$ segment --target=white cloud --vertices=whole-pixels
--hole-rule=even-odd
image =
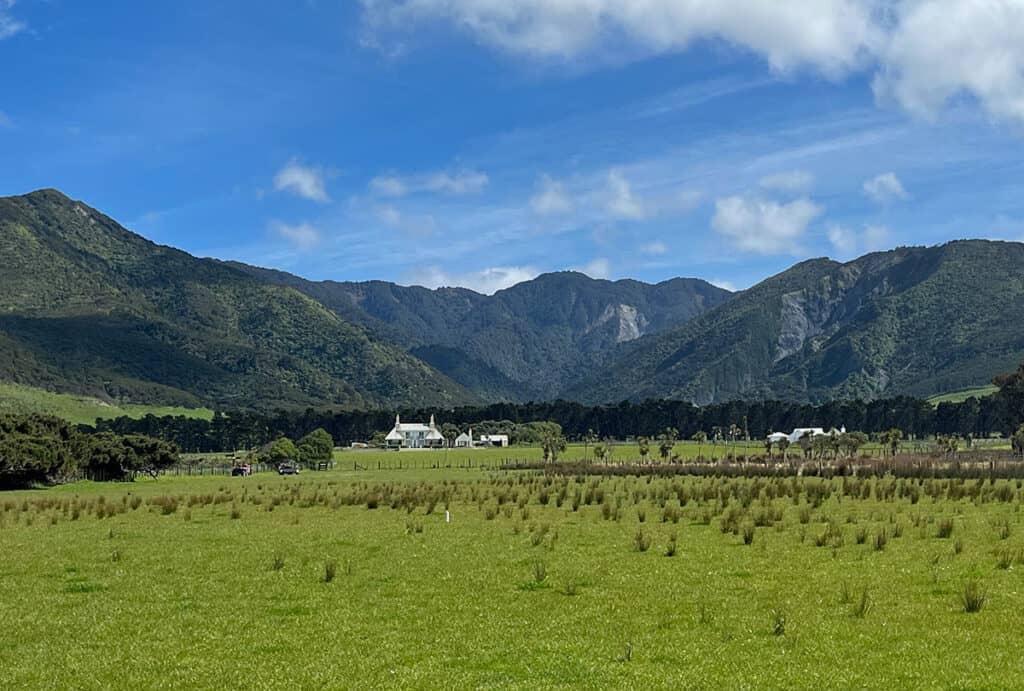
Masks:
[[[840,257],[849,257],[863,253],[884,249],[888,246],[890,233],[886,226],[878,225],[867,225],[861,232],[836,224],[831,224],[827,230],[827,237]]]
[[[620,170],[612,169],[608,174],[605,196],[605,208],[608,213],[618,218],[633,220],[645,218],[646,212],[643,202],[633,194],[629,181]]]
[[[411,272],[408,278],[410,284],[423,286],[428,288],[449,287],[463,287],[481,293],[490,295],[498,291],[537,277],[540,272],[532,266],[505,266],[491,267],[478,271],[464,273],[452,274],[437,266],[431,266]]]
[[[668,252],[668,248],[665,243],[658,241],[652,241],[654,242],[647,243],[640,246],[640,252],[647,255],[654,256],[662,256]]]
[[[408,191],[406,186],[402,179],[393,175],[384,175],[375,177],[371,180],[369,184],[371,191],[381,196],[399,197],[405,195]]]
[[[863,189],[867,196],[880,205],[885,205],[898,200],[905,200],[909,196],[898,177],[892,172],[886,172],[864,182]]]
[[[420,175],[401,176],[393,173],[374,177],[369,183],[370,191],[379,196],[398,197],[417,192],[426,192],[441,193],[456,196],[463,196],[477,194],[483,191],[489,183],[489,176],[482,172],[470,169],[462,169],[451,172],[447,171],[437,171]]]
[[[544,58],[572,58],[591,53],[604,42],[624,43],[643,53],[681,52],[699,38],[715,38],[762,55],[776,70],[785,71],[811,64],[830,76],[843,74],[860,64],[867,47],[875,41],[876,28],[873,23],[869,3],[859,0],[816,0],[812,2],[778,2],[774,0],[734,0],[730,2],[708,2],[704,0],[645,0],[637,3],[620,0],[362,0],[370,30],[397,29],[413,32],[416,20],[439,20],[449,22],[484,42],[509,52]]]
[[[881,68],[873,81],[875,92],[882,99],[893,99],[909,112],[932,119],[947,103],[961,95],[972,97],[989,113],[997,118],[1024,123],[1024,4],[1019,0],[904,0],[896,11],[897,22],[880,53]]]
[[[798,194],[802,194],[808,192],[813,185],[814,181],[814,177],[811,173],[801,170],[792,170],[769,175],[761,178],[759,183],[762,188],[779,192]]]
[[[576,270],[594,279],[609,279],[611,268],[609,260],[605,258],[596,258],[582,267],[576,267]]]
[[[530,206],[534,213],[540,216],[562,215],[572,213],[575,207],[573,200],[566,192],[563,184],[544,173],[538,181],[536,194],[530,199]]]
[[[1019,0],[730,0],[362,0],[366,33],[373,37],[365,43],[379,47],[401,42],[401,35],[415,38],[421,22],[442,21],[501,51],[536,59],[574,60],[606,56],[624,59],[684,51],[698,39],[718,40],[760,57],[779,73],[809,69],[834,79],[854,73],[874,72],[873,88],[880,100],[891,100],[916,116],[933,117],[951,101],[967,95],[994,117],[1024,125],[1024,4]]]
[[[304,223],[293,225],[275,221],[270,224],[271,230],[277,235],[283,239],[288,241],[298,249],[303,251],[312,249],[320,243],[321,239],[320,231],[312,225],[308,223]]]
[[[811,222],[823,212],[823,208],[805,197],[786,203],[735,196],[716,200],[715,211],[712,221],[713,228],[742,250],[763,254],[799,253],[801,237]]]
[[[8,38],[24,30],[28,26],[23,22],[15,19],[9,12],[14,6],[16,0],[0,0],[0,40]]]
[[[322,168],[302,165],[297,159],[293,159],[274,176],[273,183],[276,191],[286,191],[303,198],[323,203],[330,201],[325,185],[326,173]]]

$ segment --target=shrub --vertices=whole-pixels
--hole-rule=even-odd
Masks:
[[[986,598],[986,592],[977,581],[972,580],[965,583],[961,596],[961,603],[966,613],[975,613],[980,612],[984,605]]]

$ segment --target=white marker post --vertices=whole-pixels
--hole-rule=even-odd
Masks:
[[[447,510],[445,512],[446,523],[450,523],[450,512],[451,511]]]

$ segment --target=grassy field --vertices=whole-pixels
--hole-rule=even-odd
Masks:
[[[930,397],[926,400],[934,406],[944,402],[951,403],[961,403],[971,397],[980,398],[996,393],[998,390],[998,386],[990,385],[980,387],[942,394]]]
[[[563,478],[472,469],[383,471],[333,471],[292,477],[166,478],[116,485],[83,484],[0,495],[0,570],[4,624],[0,629],[0,688],[458,688],[871,687],[1014,687],[1024,678],[1019,612],[1024,608],[1022,490],[1017,482],[779,479]],[[979,612],[967,613],[962,598],[973,583],[986,596]]]
[[[37,413],[55,415],[75,424],[93,424],[98,419],[110,419],[123,416],[140,418],[148,414],[159,416],[182,416],[206,419],[212,419],[214,411],[207,409],[194,409],[164,406],[124,405],[112,405],[94,398],[69,394],[51,392],[36,388],[9,383],[0,382],[0,413]]]

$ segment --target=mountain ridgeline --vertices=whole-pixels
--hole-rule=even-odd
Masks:
[[[571,272],[547,274],[488,296],[460,288],[425,289],[382,282],[312,282],[284,272],[194,257],[135,235],[100,213],[51,189],[18,197],[0,198],[0,380],[114,401],[255,410],[316,408],[377,409],[471,405],[483,402],[573,399],[589,404],[668,397],[705,404],[739,399],[813,401],[933,394],[985,384],[1024,361],[1024,244],[975,240],[873,253],[847,263],[810,259],[735,295],[698,279],[679,278],[652,285],[630,280],[606,281]]]
[[[726,301],[732,294],[702,280],[678,278],[652,285],[630,280],[595,280],[575,271],[547,274],[488,296],[459,288],[425,289],[377,281],[361,283],[310,282],[285,273],[233,264],[262,280],[292,287],[317,300],[345,318],[397,344],[488,400],[550,400],[560,396],[590,371],[616,355],[621,345],[677,326]]]

